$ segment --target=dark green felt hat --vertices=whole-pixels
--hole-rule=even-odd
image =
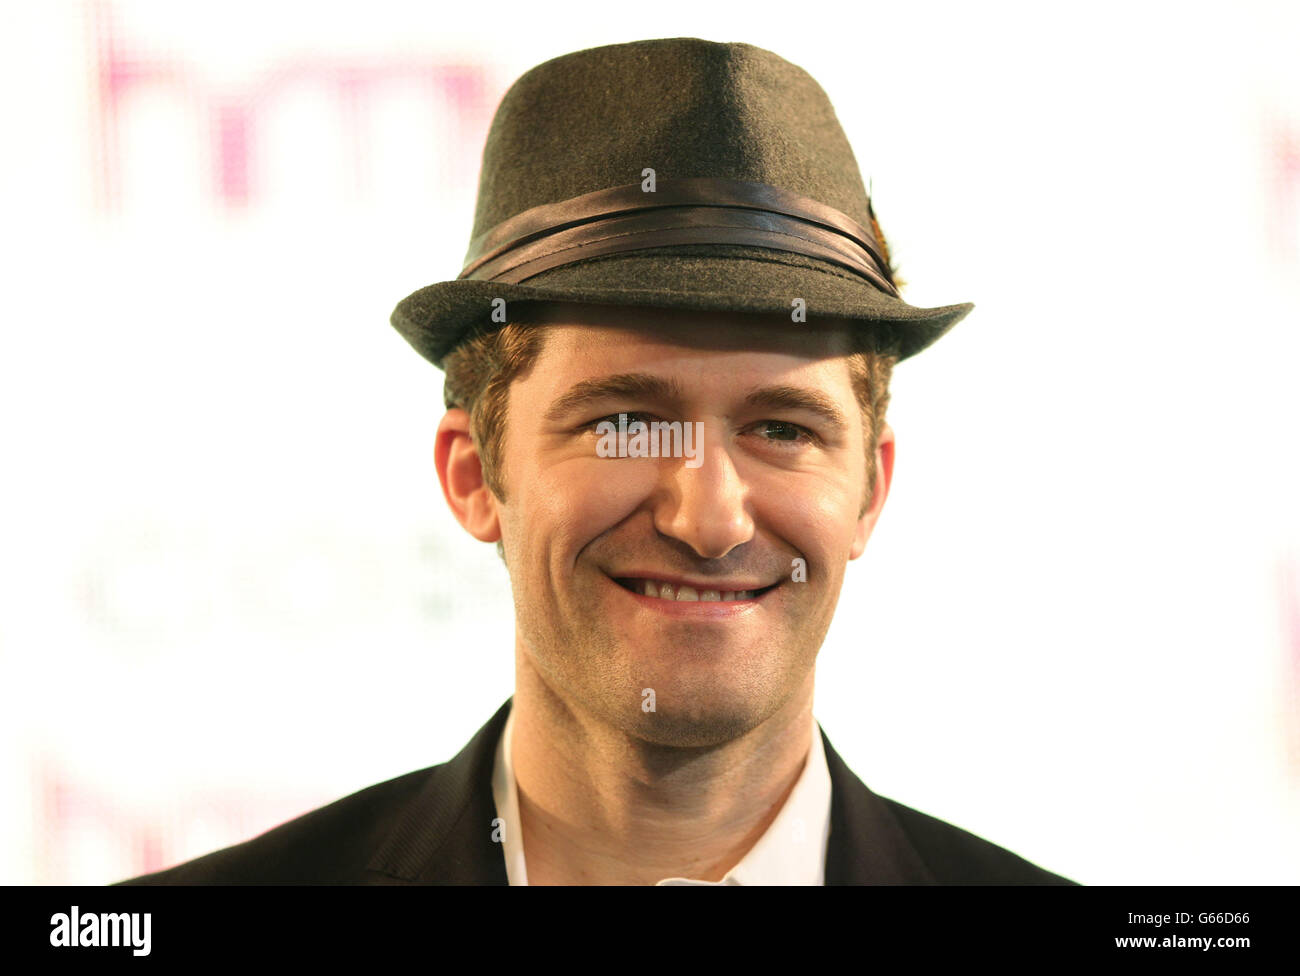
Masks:
[[[422,288],[398,303],[390,321],[435,366],[465,339],[498,326],[514,302],[550,301],[789,314],[801,298],[809,321],[827,315],[881,324],[895,335],[904,359],[933,343],[974,308],[969,303],[924,309],[902,302],[855,158],[825,92],[805,71],[768,51],[747,44],[674,37],[587,49],[551,60],[528,71],[508,90],[494,117],[485,145],[471,245],[460,277]]]

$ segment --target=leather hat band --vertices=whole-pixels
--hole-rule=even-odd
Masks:
[[[603,255],[678,244],[719,244],[759,246],[829,261],[855,272],[889,295],[899,297],[889,269],[873,231],[839,211],[812,199],[767,184],[703,177],[659,181],[655,192],[645,192],[638,183],[591,192],[565,201],[531,208],[493,227],[473,241],[459,278],[517,283],[552,268]]]

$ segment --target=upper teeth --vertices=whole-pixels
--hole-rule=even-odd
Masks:
[[[646,596],[669,600],[684,601],[722,602],[752,599],[756,592],[751,590],[733,591],[725,591],[714,589],[698,590],[691,586],[668,583],[658,583],[648,580],[630,580],[633,590]]]

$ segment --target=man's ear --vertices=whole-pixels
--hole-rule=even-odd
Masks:
[[[484,481],[480,454],[471,437],[469,413],[459,408],[450,408],[439,424],[435,444],[435,464],[445,498],[458,522],[479,541],[494,542],[502,539],[496,499]]]
[[[870,505],[858,521],[849,559],[855,559],[862,555],[882,509],[887,496],[892,478],[895,450],[895,440],[894,433],[888,423],[883,423],[876,450],[876,482]]]

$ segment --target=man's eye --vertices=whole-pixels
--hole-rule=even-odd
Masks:
[[[812,442],[816,439],[812,432],[801,426],[792,423],[780,421],[763,421],[754,428],[765,434],[775,434],[765,439],[778,442],[797,443],[801,441]]]
[[[757,423],[752,429],[758,431],[764,439],[774,443],[781,443],[795,445],[802,443],[816,443],[819,439],[813,432],[802,426],[784,421],[768,420]],[[620,421],[620,414],[616,413],[596,418],[580,426],[579,431],[601,433],[597,429],[601,424],[609,423],[617,433]],[[629,427],[635,422],[641,422],[648,427],[657,419],[655,415],[644,412],[625,412],[626,423]]]

